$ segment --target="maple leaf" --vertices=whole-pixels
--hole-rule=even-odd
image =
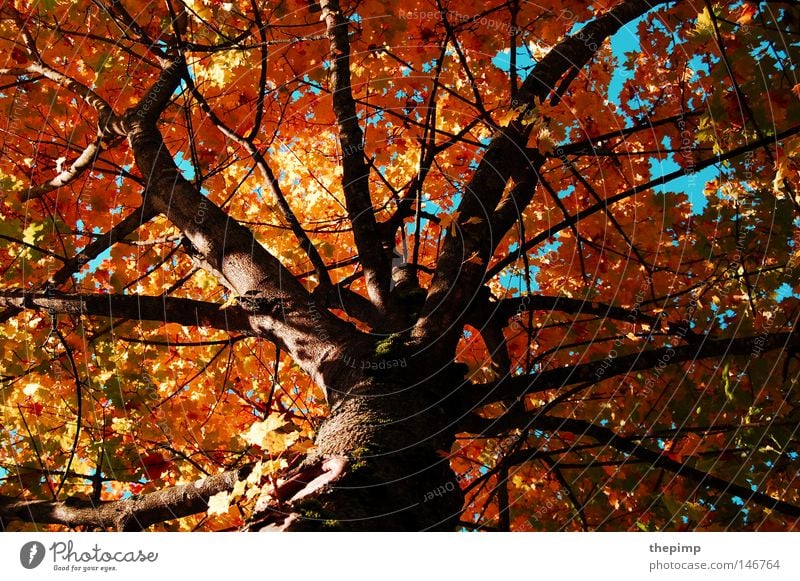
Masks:
[[[227,491],[222,491],[210,497],[208,501],[208,515],[223,515],[227,513],[231,504],[231,494]]]

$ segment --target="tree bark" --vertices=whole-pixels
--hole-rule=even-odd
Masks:
[[[273,491],[259,500],[248,530],[285,531],[331,530],[350,531],[454,531],[463,507],[463,496],[456,476],[449,466],[448,452],[455,436],[454,417],[458,417],[455,394],[463,380],[464,367],[453,363],[429,378],[421,357],[398,353],[385,357],[345,362],[357,368],[370,367],[367,378],[362,385],[337,403],[318,431],[315,448],[298,469]]]

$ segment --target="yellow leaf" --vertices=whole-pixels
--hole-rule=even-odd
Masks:
[[[276,431],[287,423],[277,415],[271,415],[264,421],[254,423],[248,432],[245,436],[245,441],[253,445],[258,446],[271,454],[277,454],[283,451],[298,439],[300,433],[296,432],[283,433]]]
[[[23,234],[23,241],[28,244],[35,244],[39,234],[44,228],[44,224],[40,223],[32,223],[24,229]]]
[[[262,476],[263,472],[263,465],[262,461],[258,461],[255,465],[250,473],[247,478],[247,483],[254,484],[259,482]]]
[[[23,393],[28,396],[33,396],[40,387],[42,387],[40,384],[31,382],[27,384],[23,389]]]
[[[218,493],[209,498],[208,505],[208,515],[221,515],[226,513],[230,507],[231,495],[227,490],[222,492]]]
[[[537,141],[537,149],[544,154],[548,154],[553,153],[556,143],[547,127],[543,127],[539,132],[536,139]]]
[[[510,108],[502,114],[499,120],[500,126],[507,126],[521,114],[526,108],[526,104],[521,104],[514,107]]]
[[[119,434],[130,434],[133,430],[133,423],[130,419],[126,418],[114,418],[111,423],[112,429]]]
[[[241,497],[245,492],[246,484],[246,480],[239,480],[234,486],[230,494],[230,499],[232,500]]]
[[[237,295],[236,295],[232,293],[231,294],[227,300],[218,308],[222,309],[226,309],[236,304],[237,304]]]
[[[701,38],[711,37],[714,33],[713,21],[707,6],[698,16],[696,20],[695,31],[694,30],[695,35]]]

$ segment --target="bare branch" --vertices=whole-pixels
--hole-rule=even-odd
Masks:
[[[575,434],[592,438],[606,445],[650,463],[650,469],[664,469],[697,483],[697,487],[707,487],[726,494],[739,496],[746,505],[751,502],[791,517],[800,518],[800,507],[754,490],[749,486],[743,486],[720,478],[681,462],[672,459],[662,453],[652,451],[642,445],[640,441],[634,438],[620,436],[611,429],[598,426],[587,421],[542,415],[537,417],[534,422],[537,428],[558,431],[567,431]],[[747,470],[743,464],[741,470]]]
[[[736,148],[726,153],[718,155],[696,163],[692,167],[680,168],[672,172],[609,197],[602,201],[577,212],[568,218],[556,224],[520,245],[519,250],[494,264],[487,272],[487,280],[499,274],[505,268],[516,261],[522,253],[528,251],[546,241],[557,233],[577,223],[584,218],[604,210],[611,205],[683,176],[692,174],[707,167],[741,156],[766,145],[776,144],[785,139],[800,134],[800,125],[785,130],[778,133]]]
[[[251,314],[238,305],[223,309],[219,304],[175,297],[130,295],[98,294],[88,295],[44,293],[42,292],[32,293],[19,290],[1,290],[0,295],[0,306],[9,307],[20,310],[27,309],[41,311],[52,310],[59,314],[84,315],[133,320],[145,320],[168,323],[174,323],[186,326],[205,326],[232,332],[253,332],[249,319]]]
[[[98,156],[104,148],[111,147],[119,142],[123,133],[122,125],[110,106],[103,98],[83,84],[55,70],[43,62],[37,53],[32,53],[33,57],[39,61],[22,68],[12,69],[0,69],[0,75],[9,75],[20,76],[34,74],[39,75],[76,94],[97,110],[99,117],[96,140],[88,145],[69,167],[60,172],[58,176],[43,184],[32,186],[26,191],[24,201],[30,201],[70,183],[80,177],[85,171],[93,166]]]
[[[649,350],[622,356],[548,370],[528,375],[511,377],[494,383],[473,385],[470,389],[480,405],[494,401],[520,398],[527,394],[551,390],[586,381],[599,381],[617,376],[654,368],[663,361],[666,366],[713,357],[740,356],[779,350],[797,351],[800,346],[800,336],[794,333],[787,332],[728,339],[718,339],[700,338],[700,343]]]
[[[10,522],[17,520],[34,523],[38,525],[57,524],[73,527],[81,526],[93,529],[113,529],[121,531],[131,531],[142,530],[154,524],[188,516],[207,511],[207,500],[215,494],[232,489],[238,480],[246,478],[252,467],[248,466],[211,476],[193,483],[167,488],[141,496],[119,501],[94,502],[75,498],[62,502],[34,500],[22,500],[6,496],[0,496],[0,529],[7,529]]]
[[[391,274],[391,265],[389,253],[382,245],[372,205],[369,188],[369,168],[364,158],[363,133],[359,124],[351,88],[350,75],[350,49],[348,35],[348,21],[342,13],[337,0],[322,0],[319,4],[322,11],[322,18],[326,25],[331,48],[331,81],[333,88],[333,107],[339,130],[339,141],[342,152],[343,187],[348,214],[353,227],[354,239],[361,261],[370,298],[379,310],[384,311]]]

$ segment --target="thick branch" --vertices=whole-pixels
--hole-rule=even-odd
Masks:
[[[263,154],[256,146],[252,137],[243,137],[226,125],[213,110],[196,86],[187,70],[184,79],[201,108],[208,116],[211,121],[223,134],[243,147],[253,158],[266,180],[276,205],[303,249],[309,258],[318,276],[319,284],[324,288],[331,287],[330,277],[324,261],[290,206],[281,188],[278,180]],[[253,129],[258,129],[257,124]],[[256,111],[262,111],[259,107]]]
[[[154,524],[188,516],[207,511],[207,500],[215,494],[232,489],[237,481],[247,477],[251,467],[244,467],[205,478],[193,483],[172,487],[124,500],[95,503],[89,500],[71,499],[61,502],[33,500],[20,500],[6,496],[0,496],[0,529],[7,529],[10,522],[17,520],[34,523],[38,525],[57,524],[72,527],[82,526],[94,529],[105,529],[112,528],[122,531],[142,530]]]
[[[249,319],[251,315],[243,307],[235,306],[224,309],[215,303],[173,297],[105,294],[80,295],[74,294],[66,295],[40,292],[34,293],[16,290],[2,290],[0,294],[0,306],[9,307],[21,310],[53,311],[59,314],[82,315],[173,323],[185,326],[205,326],[233,332],[253,332]]]
[[[69,167],[63,170],[54,178],[45,183],[29,188],[26,193],[25,201],[36,199],[46,194],[74,181],[82,175],[85,171],[93,166],[97,157],[102,149],[103,138],[101,137],[87,146],[78,158],[75,159]]]
[[[339,131],[339,141],[342,153],[343,187],[348,214],[353,227],[354,239],[360,258],[370,299],[380,310],[384,310],[391,274],[390,256],[382,244],[372,205],[369,188],[369,168],[364,159],[363,133],[359,124],[351,88],[350,73],[350,49],[348,37],[348,21],[342,13],[337,0],[321,0],[320,6],[330,42],[332,63],[331,70],[331,82],[333,89],[333,107]]]
[[[763,507],[796,518],[800,518],[800,507],[791,504],[744,486],[730,482],[688,465],[674,460],[661,453],[655,452],[645,448],[637,439],[620,436],[610,429],[595,425],[588,421],[540,415],[533,422],[536,428],[555,431],[566,431],[576,434],[590,437],[604,444],[649,463],[652,469],[659,468],[667,470],[697,483],[698,487],[704,486],[726,494],[739,496],[746,504],[750,501]],[[746,471],[746,466],[742,465],[741,470]]]
[[[99,117],[97,132],[97,139],[86,147],[79,157],[75,159],[69,167],[60,172],[58,176],[43,184],[32,186],[25,192],[25,201],[30,201],[70,183],[76,180],[88,169],[92,167],[103,148],[110,147],[118,142],[123,132],[120,121],[113,111],[111,107],[103,98],[81,83],[59,72],[40,61],[19,69],[0,69],[0,75],[39,75],[74,93],[97,110]],[[38,54],[34,53],[31,55],[38,59]]]
[[[107,249],[133,232],[141,225],[149,221],[155,214],[147,208],[141,208],[134,211],[103,235],[97,238],[83,249],[78,255],[68,260],[48,279],[47,284],[53,288],[57,288],[64,283],[86,263],[96,258]],[[0,323],[4,322],[19,313],[20,309],[16,307],[8,307],[0,313]]]
[[[529,375],[512,377],[493,383],[472,385],[471,390],[478,405],[500,400],[519,398],[525,395],[559,388],[578,383],[590,381],[599,381],[640,370],[651,369],[662,364],[668,365],[714,357],[722,357],[730,355],[748,355],[753,356],[770,351],[789,349],[796,352],[800,347],[800,336],[793,333],[774,333],[749,337],[717,340],[703,339],[702,343],[655,349],[618,357],[603,359],[582,364],[553,369]]]
[[[664,1],[646,2],[639,0],[625,0],[558,44],[537,64],[521,86],[511,106],[522,109],[514,121],[494,137],[470,182],[459,205],[456,235],[445,238],[434,278],[416,333],[419,338],[441,337],[446,331],[459,328],[455,324],[482,283],[490,257],[505,233],[494,222],[494,213],[510,178],[517,175],[523,184],[514,197],[524,201],[530,199],[530,190],[542,161],[538,156],[530,157],[526,150],[527,138],[532,126],[524,122],[526,114],[535,107],[535,102],[545,99],[561,77],[571,70],[582,68],[598,50],[603,41],[618,31],[622,25],[642,15]],[[516,212],[504,211],[502,215],[503,227],[508,227]]]
[[[163,214],[180,230],[207,267],[235,292],[250,299],[258,308],[251,320],[255,331],[281,344],[307,373],[324,389],[339,385],[344,380],[337,365],[322,366],[342,359],[342,352],[357,335],[356,330],[335,317],[325,309],[316,305],[309,293],[285,267],[255,239],[251,231],[232,218],[184,178],[170,153],[156,124],[160,108],[165,107],[184,74],[185,64],[179,57],[171,63],[138,105],[127,112],[125,117],[129,139],[137,166],[146,180],[147,203],[155,210]]]

